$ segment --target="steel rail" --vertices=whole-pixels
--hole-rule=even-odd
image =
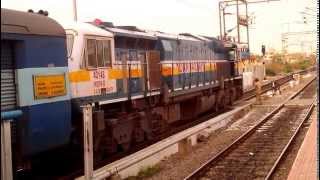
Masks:
[[[279,164],[282,159],[287,151],[290,145],[292,145],[293,141],[297,136],[297,135],[301,129],[301,128],[307,119],[308,120],[312,113],[315,106],[315,100],[309,107],[308,111],[307,112],[302,121],[289,141],[286,145],[276,161],[269,172],[265,178],[265,180],[267,180],[271,178]]]
[[[287,102],[294,98],[299,94],[317,78],[315,77],[314,77],[303,87],[301,88],[295,93],[288,98],[282,103],[279,105],[273,110],[268,114],[263,117],[257,124],[248,130],[242,135],[234,141],[232,143],[217,154],[211,158],[203,164],[197,169],[185,178],[183,179],[186,180],[195,179],[203,170],[204,172],[206,168],[209,168],[209,165],[214,163],[221,157],[231,151],[233,147],[234,147],[238,144],[243,141],[248,137],[255,132],[256,129],[260,127],[263,123],[273,116],[273,115],[281,110]]]

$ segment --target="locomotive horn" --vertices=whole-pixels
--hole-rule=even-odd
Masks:
[[[43,10],[39,10],[38,13],[39,14],[44,15],[44,11]]]
[[[39,10],[38,13],[38,14],[46,16],[48,16],[49,12],[48,14],[48,11],[43,10]]]

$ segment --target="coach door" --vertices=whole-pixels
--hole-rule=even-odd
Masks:
[[[13,44],[9,42],[11,41],[2,40],[1,43],[1,111],[3,111],[15,109],[16,105],[16,96],[15,79],[13,51]]]
[[[147,58],[148,64],[147,62],[148,68],[148,89],[151,91],[155,90],[159,90],[160,88],[161,82],[160,77],[161,79],[160,64],[160,53],[157,51],[148,51],[147,54]]]

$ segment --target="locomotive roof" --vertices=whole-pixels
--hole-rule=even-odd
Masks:
[[[112,22],[104,22],[100,20],[97,24],[94,20],[94,22],[88,22],[88,23],[106,30],[113,33],[116,36],[121,36],[137,38],[142,38],[147,39],[156,40],[159,38],[163,38],[177,40],[186,40],[200,42],[206,42],[210,43],[213,47],[217,49],[222,50],[225,48],[223,42],[217,38],[200,35],[196,35],[188,33],[173,34],[159,31],[149,30],[142,30],[134,26],[114,26]]]
[[[140,31],[134,30],[136,31],[127,29],[124,27],[102,27],[105,29],[113,33],[114,33],[115,36],[121,36],[137,38],[141,38],[153,40],[157,40],[157,37],[152,34],[145,31],[139,30]]]
[[[173,39],[178,40],[176,39],[182,40],[197,41],[198,41],[200,40],[196,38],[185,34],[181,34],[177,35],[177,34],[166,33],[158,31],[153,31],[153,32],[156,36],[164,38]]]
[[[38,35],[59,36],[63,37],[65,36],[65,32],[62,26],[54,20],[50,18],[43,15],[13,10],[1,8],[1,32],[9,33],[22,34]]]
[[[66,30],[71,29],[77,31],[77,33],[79,33],[85,35],[93,35],[109,37],[113,37],[113,34],[109,32],[95,26],[91,24],[82,22],[68,21],[70,22],[61,22],[61,23]]]
[[[108,31],[112,32],[115,36],[121,36],[137,38],[142,38],[146,39],[157,40],[159,36],[160,37],[164,38],[173,39],[187,40],[194,41],[205,40],[194,36],[185,34],[178,34],[180,35],[174,34],[166,33],[158,31],[148,30],[143,30],[138,28],[134,26],[114,26],[113,23],[109,22],[103,22],[99,20],[99,23],[97,24],[94,22],[89,22],[89,23],[107,30]]]
[[[178,35],[182,35],[192,37],[198,39],[202,41],[210,42],[211,40],[210,39],[200,35],[198,35],[187,33],[181,33]]]

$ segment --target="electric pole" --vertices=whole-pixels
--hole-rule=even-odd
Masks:
[[[222,0],[224,1],[219,1],[219,12],[220,32],[220,38],[223,40],[227,40],[227,35],[234,29],[228,30],[226,30],[226,20],[225,16],[228,15],[236,15],[236,23],[237,35],[236,40],[238,44],[242,44],[247,45],[247,47],[250,51],[249,34],[249,27],[250,23],[249,22],[248,9],[248,5],[251,4],[263,3],[275,1],[281,1],[279,0]],[[240,30],[243,27],[247,28],[246,29],[246,40],[242,40],[244,39],[239,36],[241,35]],[[226,13],[226,9],[227,9],[232,6],[236,6],[236,13]],[[240,10],[239,8],[244,6],[245,10],[244,15],[240,15]]]
[[[74,21],[77,21],[77,5],[76,0],[73,0],[73,11],[74,17]]]

